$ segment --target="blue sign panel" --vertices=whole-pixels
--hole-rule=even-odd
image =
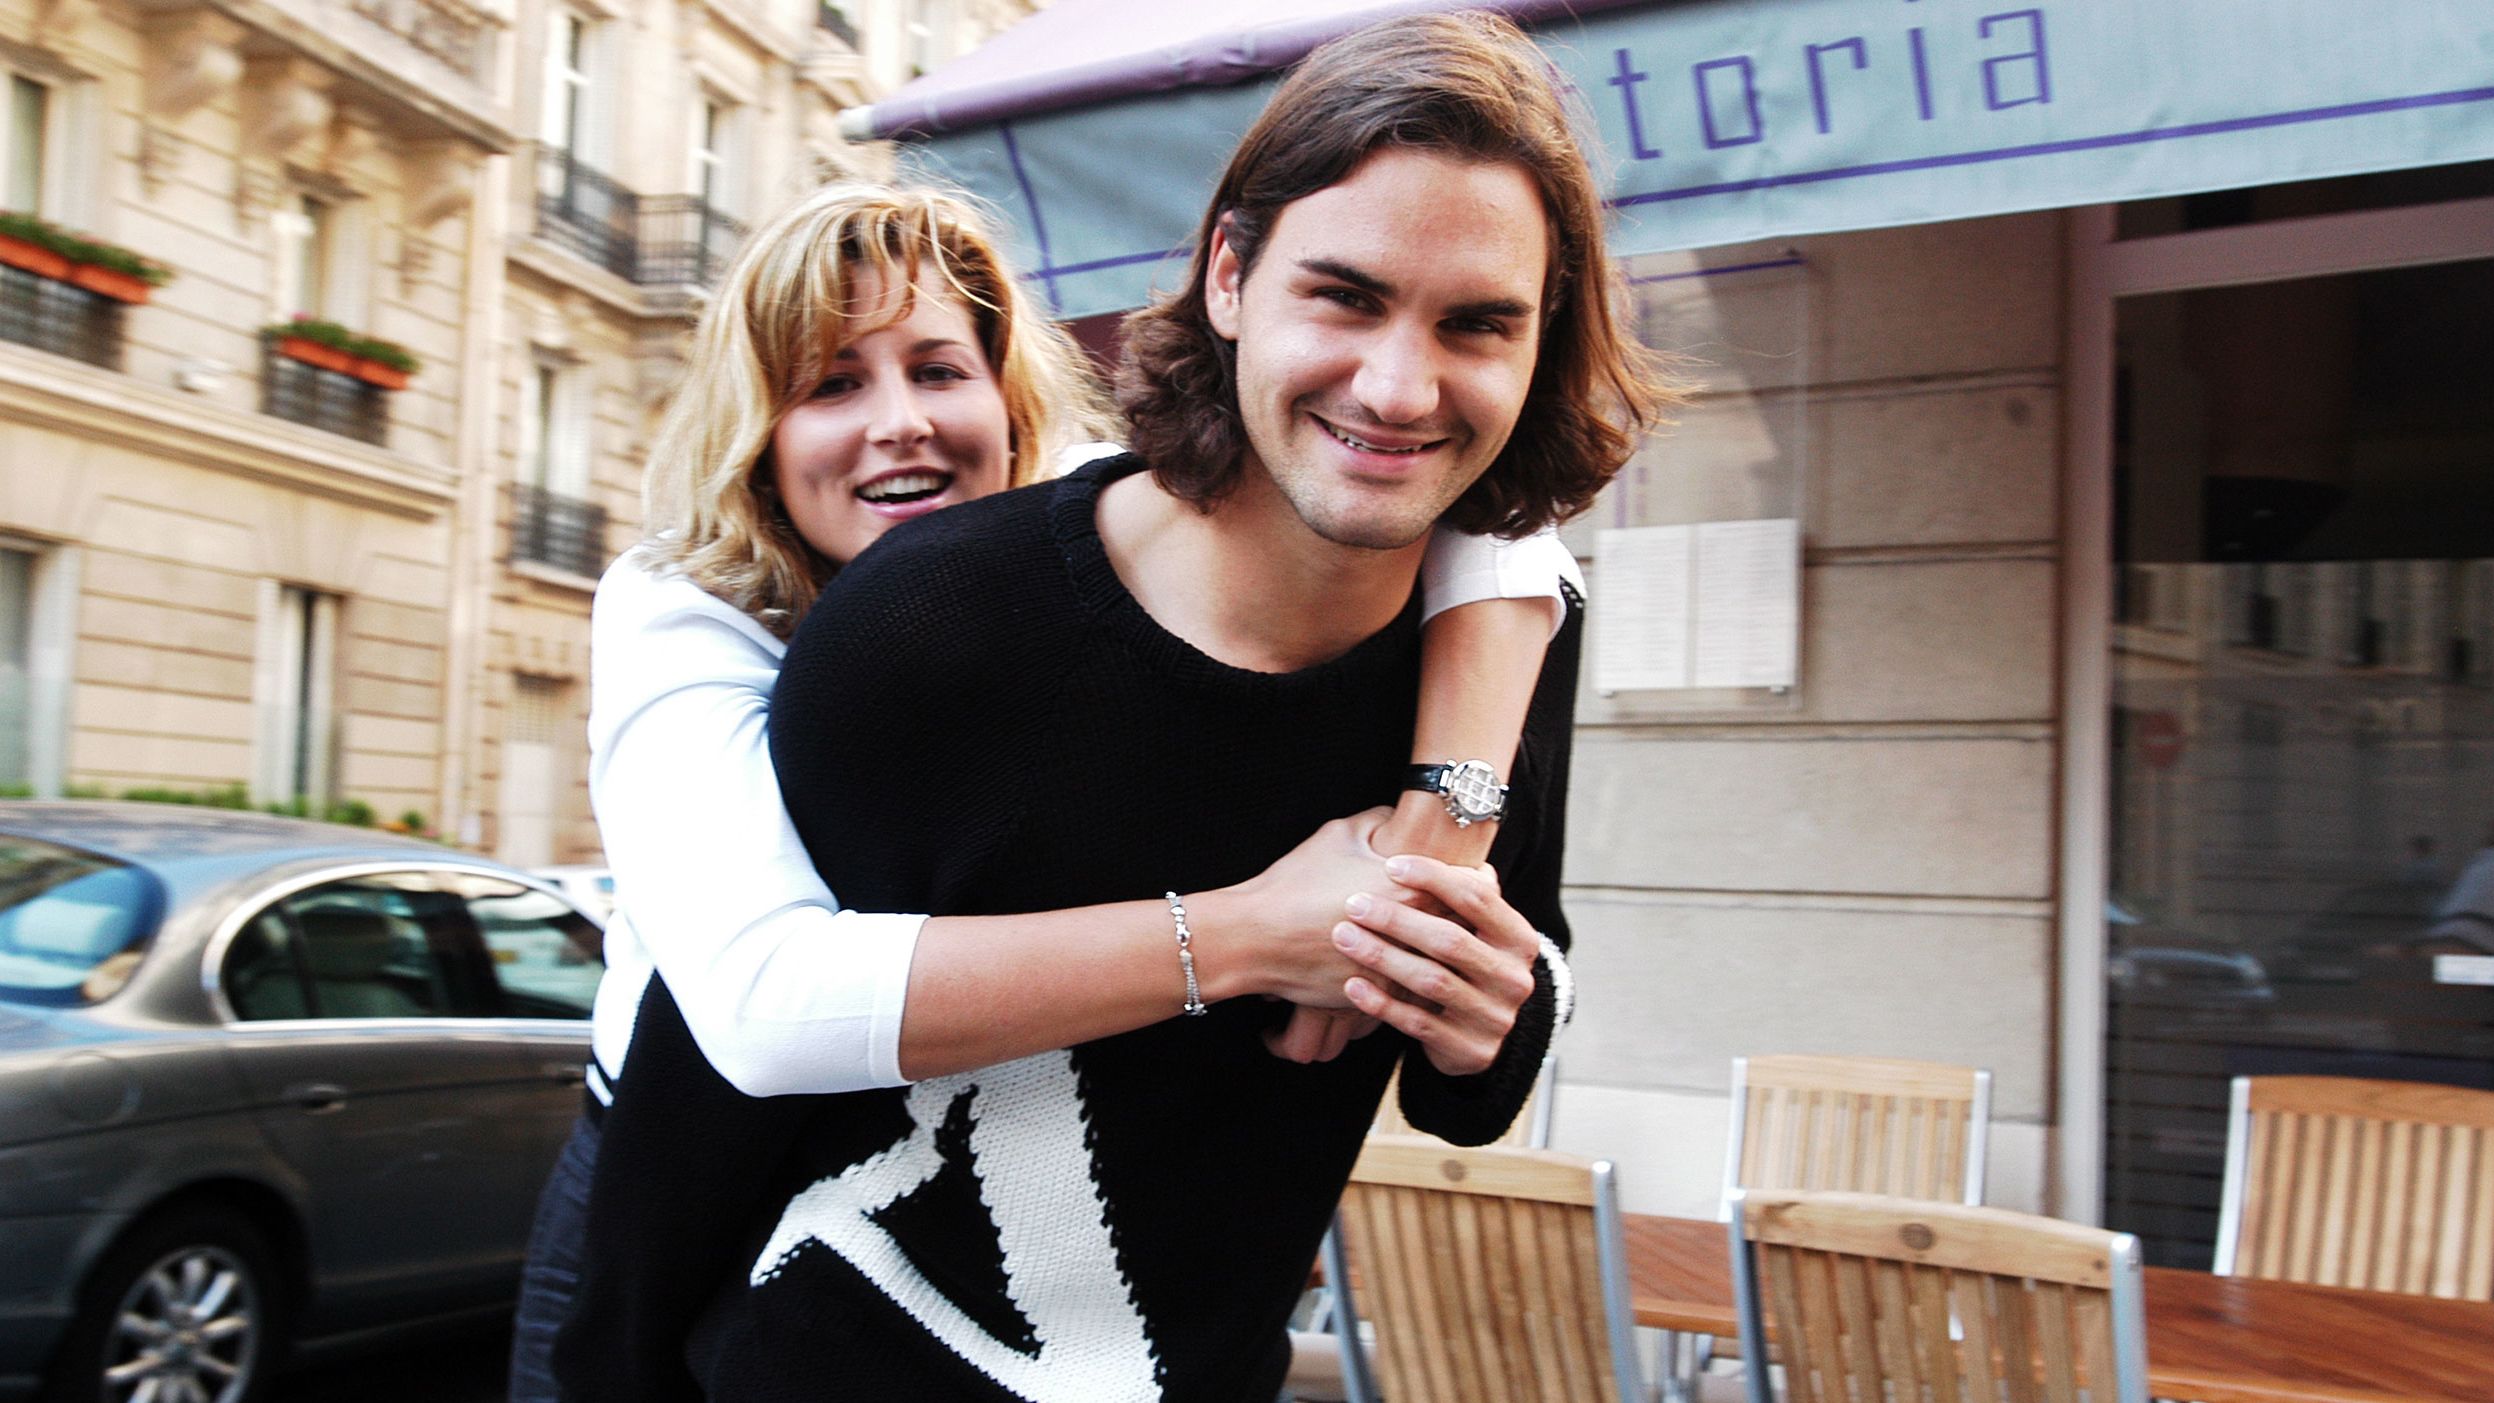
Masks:
[[[2063,0],[2020,6],[1989,0],[1704,0],[1608,12],[1536,31],[1597,133],[1596,172],[1607,179],[1618,250],[1641,253],[2084,204],[2494,157],[2494,3],[2480,0]],[[1178,268],[1221,163],[1271,93],[1270,82],[1191,90],[1042,115],[925,143],[910,154],[931,173],[985,196],[1014,223],[1021,260],[1066,317],[1137,306]]]

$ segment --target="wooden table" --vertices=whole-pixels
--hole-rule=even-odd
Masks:
[[[2150,1387],[2155,1396],[2211,1403],[2494,1403],[2494,1304],[2214,1276],[2192,1271],[2150,1268],[2145,1273]],[[1624,1219],[1634,1312],[1639,1325],[1723,1336],[1738,1334],[1730,1279],[1727,1228],[1722,1223],[1630,1214]]]

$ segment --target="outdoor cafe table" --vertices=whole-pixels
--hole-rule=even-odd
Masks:
[[[2494,1403],[2494,1304],[2236,1278],[2152,1266],[2145,1273],[2150,1392],[2157,1397],[2212,1403]],[[1634,1314],[1638,1325],[1730,1337],[1737,1334],[1729,1267],[1728,1229],[1720,1222],[1631,1214],[1623,1216]]]

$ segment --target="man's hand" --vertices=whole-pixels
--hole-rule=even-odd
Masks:
[[[1536,987],[1532,968],[1539,951],[1538,933],[1500,896],[1494,875],[1485,869],[1453,867],[1426,857],[1406,856],[1391,860],[1386,869],[1404,891],[1399,896],[1364,892],[1347,902],[1350,918],[1334,927],[1334,945],[1370,975],[1347,980],[1344,991],[1357,1011],[1397,1028],[1417,1041],[1438,1071],[1455,1076],[1475,1075],[1493,1064],[1521,1008]],[[1449,914],[1443,917],[1414,908],[1410,896],[1432,899]]]
[[[1379,1020],[1361,1013],[1297,1006],[1285,1027],[1264,1034],[1265,1045],[1276,1056],[1304,1064],[1330,1061],[1347,1048],[1349,1042],[1376,1030]]]

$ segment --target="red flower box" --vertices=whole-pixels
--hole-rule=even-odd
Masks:
[[[139,277],[97,265],[79,264],[68,267],[66,280],[76,286],[128,304],[145,304],[153,291],[151,285]]]
[[[394,391],[404,389],[410,381],[410,373],[375,361],[357,358],[350,373],[381,388]]]
[[[364,364],[359,358],[320,342],[298,337],[279,337],[275,349],[279,354],[316,367],[350,375],[358,375],[358,367]]]
[[[6,264],[55,280],[67,280],[73,266],[67,258],[44,247],[0,234],[0,264]]]

